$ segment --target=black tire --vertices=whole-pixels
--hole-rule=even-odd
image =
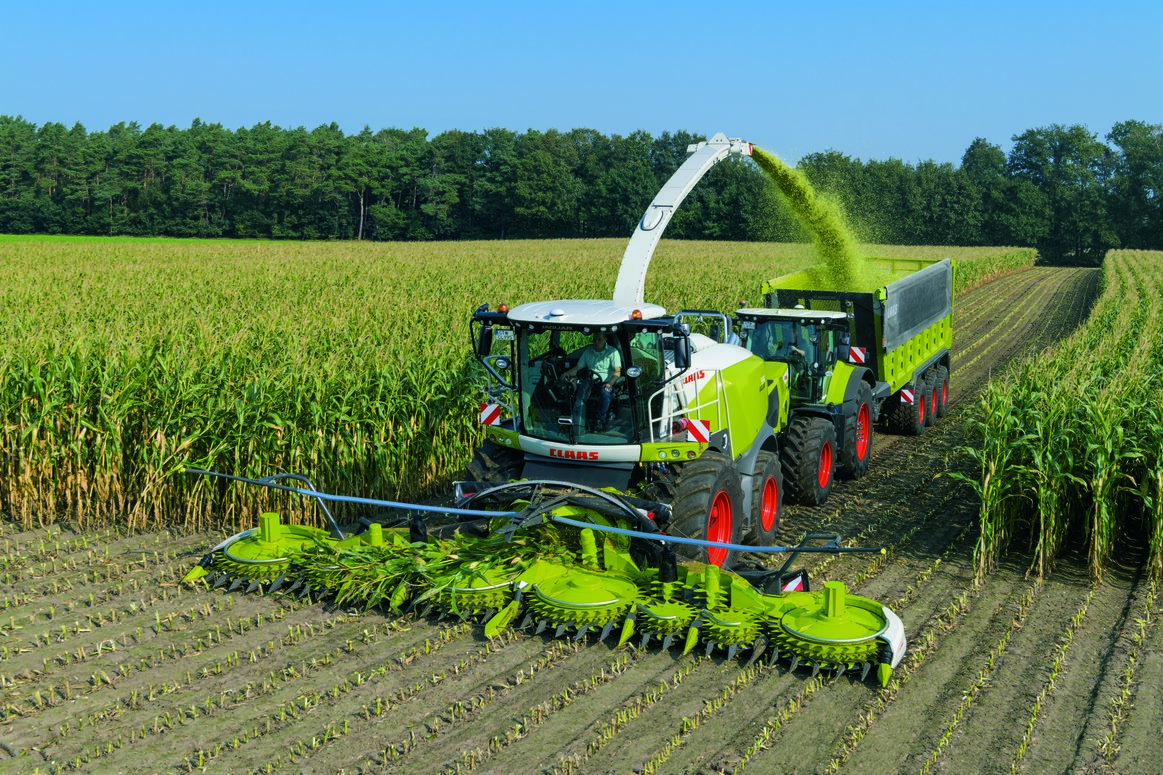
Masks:
[[[778,456],[775,452],[761,451],[757,456],[755,473],[752,477],[752,495],[750,528],[747,534],[747,542],[760,546],[775,546],[782,510],[784,491],[782,470]]]
[[[943,418],[948,414],[948,405],[949,369],[944,366],[939,366],[936,371],[937,377],[937,397],[938,401],[936,415],[938,419]]]
[[[840,455],[839,475],[846,479],[859,479],[867,473],[873,445],[872,392],[868,384],[861,379],[857,392],[854,411],[845,419],[846,425],[844,447]]]
[[[899,395],[894,396],[889,416],[890,427],[896,432],[904,435],[919,436],[924,431],[927,406],[925,395],[926,380],[918,379],[913,383],[914,402],[910,404],[903,401]]]
[[[486,440],[481,447],[474,450],[473,456],[466,468],[464,480],[490,484],[503,484],[519,477],[523,464],[523,453],[503,446],[491,440]]]
[[[936,369],[926,372],[925,385],[925,394],[927,403],[925,409],[925,426],[928,427],[935,425],[937,419],[938,397],[938,387]]]
[[[727,456],[715,451],[707,451],[699,458],[683,465],[678,479],[669,530],[673,535],[736,544],[741,543],[743,519],[741,482],[736,466]],[[737,554],[736,550],[719,550],[689,545],[677,544],[674,550],[682,557],[726,568],[733,566]]]
[[[786,495],[796,503],[804,505],[822,505],[827,499],[833,486],[836,458],[836,438],[835,427],[829,419],[815,416],[798,416],[791,421],[782,455],[784,480]]]

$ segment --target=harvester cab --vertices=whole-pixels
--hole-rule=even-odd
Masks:
[[[528,304],[509,311],[478,310],[471,322],[478,353],[490,377],[489,399],[508,410],[500,426],[548,443],[603,446],[637,444],[656,438],[651,418],[660,415],[662,386],[689,368],[691,345],[686,330],[652,304],[629,310],[608,302],[571,300]],[[545,449],[549,456],[580,460],[597,459],[594,455],[576,456]]]

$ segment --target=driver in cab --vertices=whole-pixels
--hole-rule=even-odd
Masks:
[[[593,375],[592,379],[582,380],[577,388],[573,404],[573,417],[575,425],[580,425],[584,414],[584,406],[595,384],[601,381],[601,390],[599,401],[598,421],[603,431],[608,422],[608,414],[616,380],[620,377],[622,364],[621,355],[617,348],[607,344],[607,333],[599,331],[593,334],[593,342],[583,350],[576,365],[564,372],[562,376],[564,380],[574,380],[582,369],[588,369]]]

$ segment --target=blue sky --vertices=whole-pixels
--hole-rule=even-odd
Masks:
[[[11,0],[0,15],[0,115],[20,116],[36,124],[58,122],[101,131],[120,121],[188,127],[195,118],[235,129],[263,122],[308,129],[335,121],[343,130],[422,127],[434,135],[445,130],[593,128],[607,135],[678,130],[740,136],[792,162],[807,153],[832,149],[863,159],[958,161],[975,136],[1009,149],[1012,136],[1033,127],[1082,123],[1101,138],[1121,119],[1163,124],[1163,2],[978,2],[969,4],[866,2],[733,3],[642,2],[380,2],[132,1],[34,3]]]

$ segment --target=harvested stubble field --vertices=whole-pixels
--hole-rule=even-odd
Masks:
[[[0,613],[0,771],[421,772],[967,772],[1158,771],[1157,724],[1163,710],[1163,647],[1156,592],[1132,554],[1096,587],[1087,580],[1084,558],[1066,557],[1043,583],[1026,577],[1027,557],[1004,563],[979,586],[972,582],[979,502],[969,486],[940,472],[967,465],[953,451],[966,440],[961,424],[992,374],[1059,339],[1083,322],[1098,288],[1099,270],[1036,268],[1007,275],[957,298],[950,417],[918,439],[876,436],[872,470],[862,481],[839,483],[825,507],[787,509],[780,533],[788,543],[810,530],[838,531],[853,543],[886,546],[885,557],[833,556],[811,562],[814,583],[833,578],[895,609],[905,621],[911,647],[889,688],[723,658],[568,640],[512,632],[490,641],[472,624],[340,611],[294,598],[209,592],[176,583],[219,534],[167,531],[130,534],[117,530],[27,529],[5,522],[0,540],[4,589]]]

